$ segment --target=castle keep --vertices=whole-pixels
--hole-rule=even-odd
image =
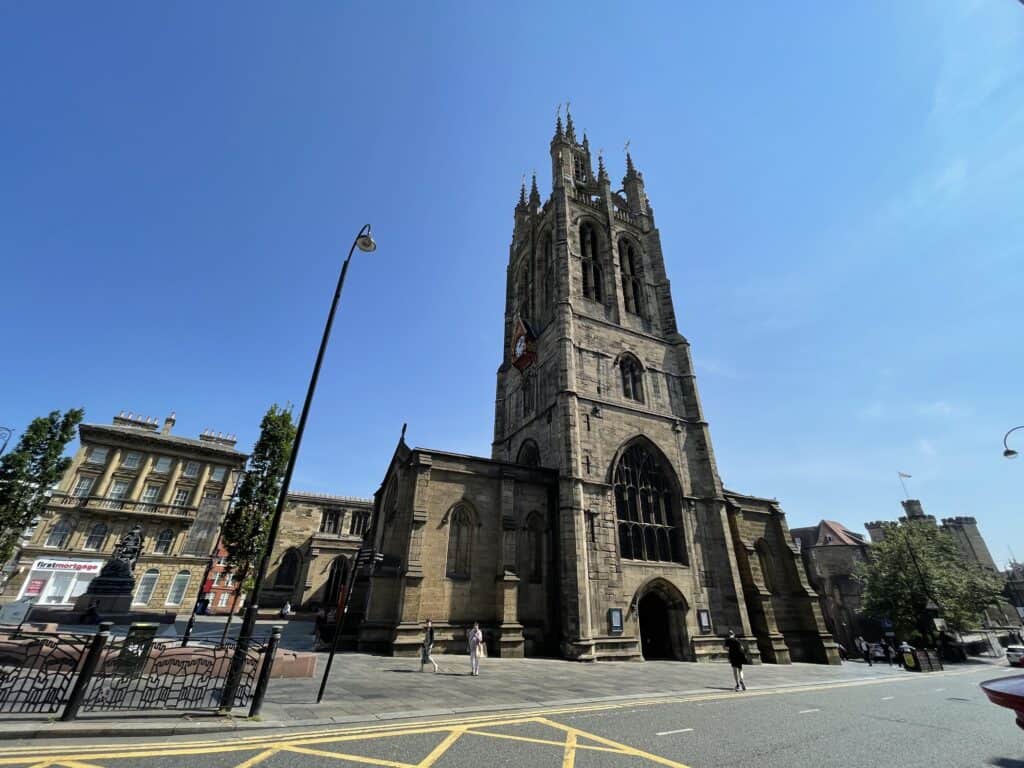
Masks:
[[[595,174],[588,137],[578,140],[571,116],[564,126],[559,118],[550,146],[551,195],[542,201],[535,177],[529,193],[523,188],[516,208],[508,265],[503,344],[497,375],[494,438],[489,459],[398,445],[375,499],[374,545],[385,557],[373,576],[360,645],[408,656],[417,652],[425,619],[434,619],[439,647],[464,650],[466,626],[480,620],[493,650],[505,656],[547,654],[582,660],[660,658],[707,660],[722,656],[722,635],[731,629],[746,640],[753,657],[770,662],[839,662],[778,502],[733,492],[723,488],[698,390],[688,341],[679,332],[657,226],[642,176],[627,153],[622,189],[615,191],[601,157]]]

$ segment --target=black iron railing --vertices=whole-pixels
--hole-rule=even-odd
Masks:
[[[70,494],[54,494],[50,500],[50,505],[65,508],[88,508],[140,514],[192,518],[196,516],[198,508],[194,506],[184,506],[144,501],[132,501],[124,499],[96,496],[77,496]]]
[[[254,638],[245,645],[238,688],[230,705],[222,700],[226,677],[237,646],[232,642],[224,643],[193,638],[187,647],[182,647],[180,637],[111,636],[109,623],[102,623],[96,635],[0,631],[0,713],[61,714],[61,721],[75,720],[80,711],[137,711],[144,710],[213,711],[250,706],[250,716],[259,713],[280,638],[280,627],[274,627],[268,637]]]

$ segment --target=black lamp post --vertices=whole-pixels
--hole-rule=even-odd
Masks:
[[[2,440],[2,444],[0,444],[0,456],[4,453],[11,437],[13,433],[13,429],[6,427],[0,427],[0,440]]]
[[[221,701],[221,711],[230,711],[235,699],[245,658],[255,625],[261,590],[287,499],[291,480],[331,330],[351,258],[357,246],[362,252],[374,252],[377,246],[372,236],[371,226],[367,224],[363,226],[357,235],[343,264],[302,408],[287,466],[282,481],[281,488],[251,594],[247,601],[243,619]]]
[[[1003,456],[1006,458],[1014,458],[1018,456],[1018,452],[1010,448],[1007,443],[1009,435],[1018,430],[1024,429],[1024,424],[1013,428],[1007,432],[1004,438],[1004,447]]]

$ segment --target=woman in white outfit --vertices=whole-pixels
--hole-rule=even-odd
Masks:
[[[471,662],[471,675],[475,676],[479,676],[479,662],[483,641],[483,636],[480,628],[478,622],[474,622],[474,624],[468,635],[469,651]]]

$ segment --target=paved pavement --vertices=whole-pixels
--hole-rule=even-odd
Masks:
[[[417,719],[396,723],[312,729],[295,728],[258,735],[226,735],[215,740],[173,738],[154,743],[139,739],[78,741],[70,746],[38,742],[24,748],[0,749],[0,766],[47,768],[257,768],[318,768],[373,765],[402,768],[520,768],[526,766],[576,768],[613,768],[662,765],[671,768],[797,768],[898,766],[902,768],[962,768],[966,766],[1023,767],[1024,749],[1012,713],[988,703],[977,684],[998,671],[990,667],[969,666],[945,673],[890,676],[869,675],[815,685],[765,689],[752,684],[747,692],[709,691],[697,694],[529,709],[513,713]]]

